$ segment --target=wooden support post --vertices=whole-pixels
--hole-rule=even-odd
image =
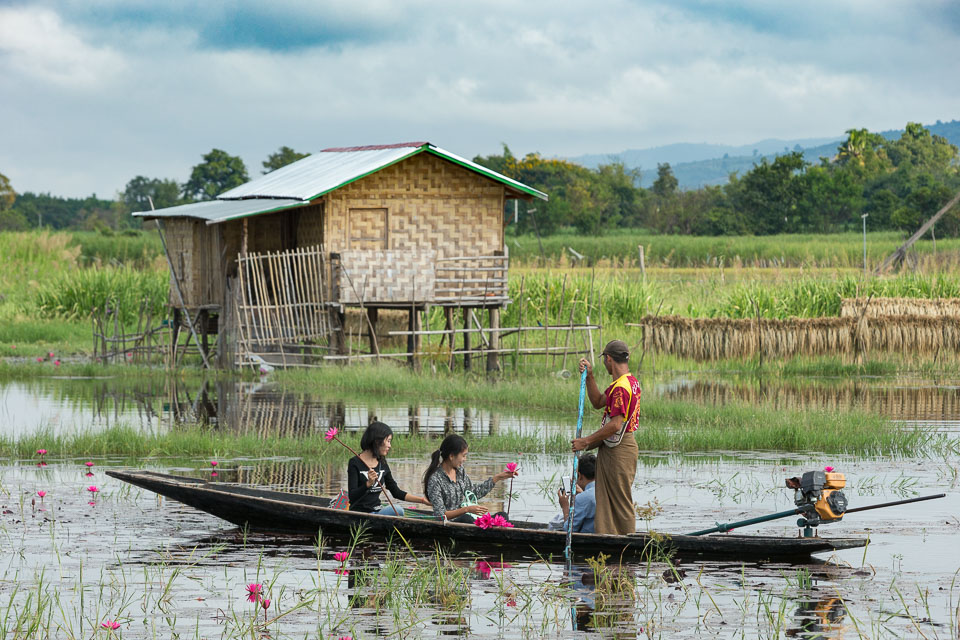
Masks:
[[[171,330],[171,340],[170,363],[171,368],[175,368],[177,366],[178,356],[178,348],[182,310],[174,307]],[[106,354],[106,349],[103,350]]]
[[[414,354],[415,352],[416,337],[413,332],[417,331],[416,324],[416,311],[414,307],[411,307],[408,312],[408,318],[407,329],[409,333],[407,337],[407,351],[410,355],[408,357],[408,364],[412,367],[414,367],[416,358]]]
[[[380,353],[376,336],[378,320],[378,309],[375,307],[367,307],[366,310],[368,330],[368,340],[371,353],[378,354]]]
[[[201,342],[202,353],[209,354],[209,345],[208,341],[209,327],[209,311],[205,309],[200,311],[199,322],[199,326]]]
[[[470,371],[471,367],[471,334],[468,330],[470,329],[469,314],[468,308],[462,309],[463,315],[463,326],[464,330],[463,337],[463,348],[464,346],[463,363],[464,371]]]
[[[644,247],[641,243],[638,247],[639,265],[641,271],[643,284],[646,285],[645,259]]]
[[[490,348],[490,352],[487,357],[487,372],[496,372],[500,371],[499,355],[500,335],[499,329],[500,327],[500,307],[491,307],[488,312],[489,314],[489,326],[491,330],[489,342]]]
[[[455,343],[454,320],[454,308],[449,306],[444,308],[445,320],[445,328],[450,330],[448,343],[450,354],[448,361],[449,370],[453,371],[455,364]]]

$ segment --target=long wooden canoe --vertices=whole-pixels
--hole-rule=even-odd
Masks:
[[[358,527],[364,527],[370,536],[385,538],[396,530],[407,539],[449,541],[474,545],[504,545],[504,551],[549,553],[563,551],[566,539],[565,533],[548,529],[546,524],[514,521],[514,528],[487,530],[472,525],[417,518],[375,515],[328,508],[330,499],[278,491],[264,490],[148,471],[106,471],[108,475],[190,506],[252,531],[281,534],[324,535],[347,533]],[[811,554],[866,546],[866,538],[783,537],[740,535],[697,536],[641,533],[625,536],[575,533],[573,546],[579,556],[602,552],[618,556],[624,553],[646,555],[654,553],[671,553],[682,558],[709,557],[749,561],[801,559],[809,558]]]

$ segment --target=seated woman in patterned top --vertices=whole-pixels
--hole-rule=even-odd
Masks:
[[[386,487],[395,499],[429,505],[425,498],[406,492],[399,488],[386,461],[386,457],[392,446],[392,429],[383,422],[373,422],[365,430],[360,440],[361,453],[348,461],[348,496],[350,510],[385,515],[404,516],[403,506],[397,505],[396,511],[390,506],[383,507],[381,500],[381,486]]]
[[[496,482],[517,476],[517,472],[503,471],[475,486],[461,467],[467,458],[468,448],[466,440],[461,436],[452,433],[442,441],[439,449],[432,454],[431,462],[423,477],[425,494],[432,505],[434,514],[437,518],[472,524],[475,517],[488,512],[488,508],[477,504],[461,506],[465,501],[468,492],[476,499],[482,498],[492,489]]]

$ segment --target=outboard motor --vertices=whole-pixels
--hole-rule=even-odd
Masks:
[[[803,474],[801,478],[791,478],[786,481],[787,487],[795,489],[795,503],[803,515],[797,522],[798,527],[804,528],[803,536],[808,537],[814,536],[814,528],[821,524],[839,521],[848,508],[848,501],[842,490],[845,486],[845,474],[822,471],[810,471]]]

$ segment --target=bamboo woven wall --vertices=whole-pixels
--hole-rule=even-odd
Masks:
[[[960,298],[874,298],[870,299],[866,298],[848,298],[842,300],[841,317],[858,317],[866,311],[866,316],[871,318],[890,315],[901,316],[905,315],[926,316],[960,316]]]
[[[354,249],[371,249],[368,239],[385,235],[383,250],[416,251],[433,248],[440,258],[462,256],[490,255],[503,249],[503,217],[504,187],[465,168],[426,153],[421,153],[357,181],[326,196],[324,239],[326,248],[333,253]],[[354,221],[350,215],[351,209],[365,211],[385,209],[386,215],[383,223],[374,215],[358,215]],[[364,238],[362,247],[351,246],[350,238]],[[365,221],[371,228],[357,228]],[[378,227],[385,223],[385,233]]]
[[[196,307],[205,303],[200,286],[203,280],[201,272],[203,262],[197,239],[202,237],[197,228],[202,223],[189,219],[170,219],[163,222],[163,229],[168,253],[179,282],[180,292],[183,297],[183,305],[181,305],[176,286],[174,273],[170,274],[169,304],[178,308],[182,306]]]
[[[639,324],[643,329],[643,339],[647,349],[697,360],[714,360],[728,358],[750,358],[762,353],[763,357],[790,357],[800,355],[858,355],[871,351],[923,355],[936,355],[960,352],[960,317],[887,316],[865,319],[859,325],[855,318],[825,318],[780,320],[724,319],[720,318],[694,319],[676,316],[656,317],[646,316]]]
[[[691,384],[681,386],[661,394],[667,398],[716,405],[725,405],[733,402],[767,406],[777,409],[843,411],[855,409],[877,414],[896,420],[960,420],[960,390],[954,388],[932,387],[879,387],[867,385],[859,381],[850,381],[835,385],[739,385],[699,380]]]
[[[341,252],[342,272],[339,281],[340,301],[347,304],[362,302],[366,303],[429,300],[434,296],[436,251],[430,250],[412,251],[374,251],[348,250]]]

